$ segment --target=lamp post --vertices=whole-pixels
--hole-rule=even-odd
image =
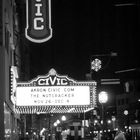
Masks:
[[[116,128],[116,120],[115,116],[112,116],[112,125],[114,131]]]
[[[61,118],[62,122],[62,127],[64,130],[64,123],[66,120],[66,116],[64,114]]]
[[[102,108],[101,109],[101,113],[102,111],[101,116],[102,123],[103,135],[103,140],[104,138],[104,105],[108,100],[108,96],[107,92],[103,91],[102,90],[99,94],[98,100],[99,98],[99,103],[100,103]]]
[[[66,116],[63,115],[61,119],[62,121],[66,121]]]
[[[65,139],[66,135],[64,129],[65,131],[66,127],[64,123],[66,120],[67,119],[65,115],[64,114],[61,118],[62,122],[62,127],[61,138],[62,140]]]

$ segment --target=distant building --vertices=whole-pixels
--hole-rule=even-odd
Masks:
[[[134,69],[119,71],[115,72],[115,67],[114,69],[110,69],[112,67],[111,66],[106,67],[111,70],[101,68],[103,69],[99,70],[99,72],[93,71],[92,72],[92,77],[91,79],[89,74],[86,75],[87,80],[91,80],[92,79],[97,80],[97,95],[100,91],[105,90],[108,92],[109,98],[108,102],[104,105],[105,107],[105,112],[104,116],[106,121],[112,117],[116,119],[113,128],[112,126],[107,124],[106,128],[110,129],[115,130],[114,128],[118,129],[122,129],[131,133],[132,138],[140,136],[140,73],[139,69]],[[99,118],[100,120],[101,115],[101,111],[100,104],[98,104],[97,113],[97,118]]]
[[[126,131],[132,132],[131,133],[131,137],[135,137],[140,136],[140,84],[139,75],[139,71],[130,71],[132,72],[127,72],[119,74],[119,75],[121,78],[123,89],[124,89],[123,92],[116,96],[116,102],[117,114],[118,124],[119,128],[124,129]]]

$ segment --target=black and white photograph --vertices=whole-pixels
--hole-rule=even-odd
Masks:
[[[0,96],[0,140],[140,140],[140,0],[1,0],[0,5]]]

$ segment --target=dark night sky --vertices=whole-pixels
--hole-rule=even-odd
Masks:
[[[90,72],[90,59],[91,55],[102,54],[107,54],[111,52],[117,52],[118,56],[112,59],[111,64],[107,67],[110,69],[115,67],[115,70],[129,69],[131,68],[140,67],[139,56],[139,52],[138,48],[140,45],[140,7],[139,3],[136,3],[136,1],[127,2],[125,1],[120,3],[127,5],[117,5],[121,2],[117,1],[109,1],[89,0],[52,0],[52,23],[53,35],[51,39],[45,43],[39,44],[28,42],[30,50],[30,54],[31,78],[41,75],[47,74],[50,68],[55,68],[58,74],[66,75],[77,80],[85,80],[85,74]]]

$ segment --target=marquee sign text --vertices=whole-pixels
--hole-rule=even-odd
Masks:
[[[67,86],[69,87],[63,86],[58,86],[60,87],[54,86],[44,86],[40,87],[18,87],[16,92],[20,94],[17,94],[17,105],[22,106],[29,106],[46,105],[55,105],[53,106],[60,105],[90,105],[90,90],[89,86]]]

